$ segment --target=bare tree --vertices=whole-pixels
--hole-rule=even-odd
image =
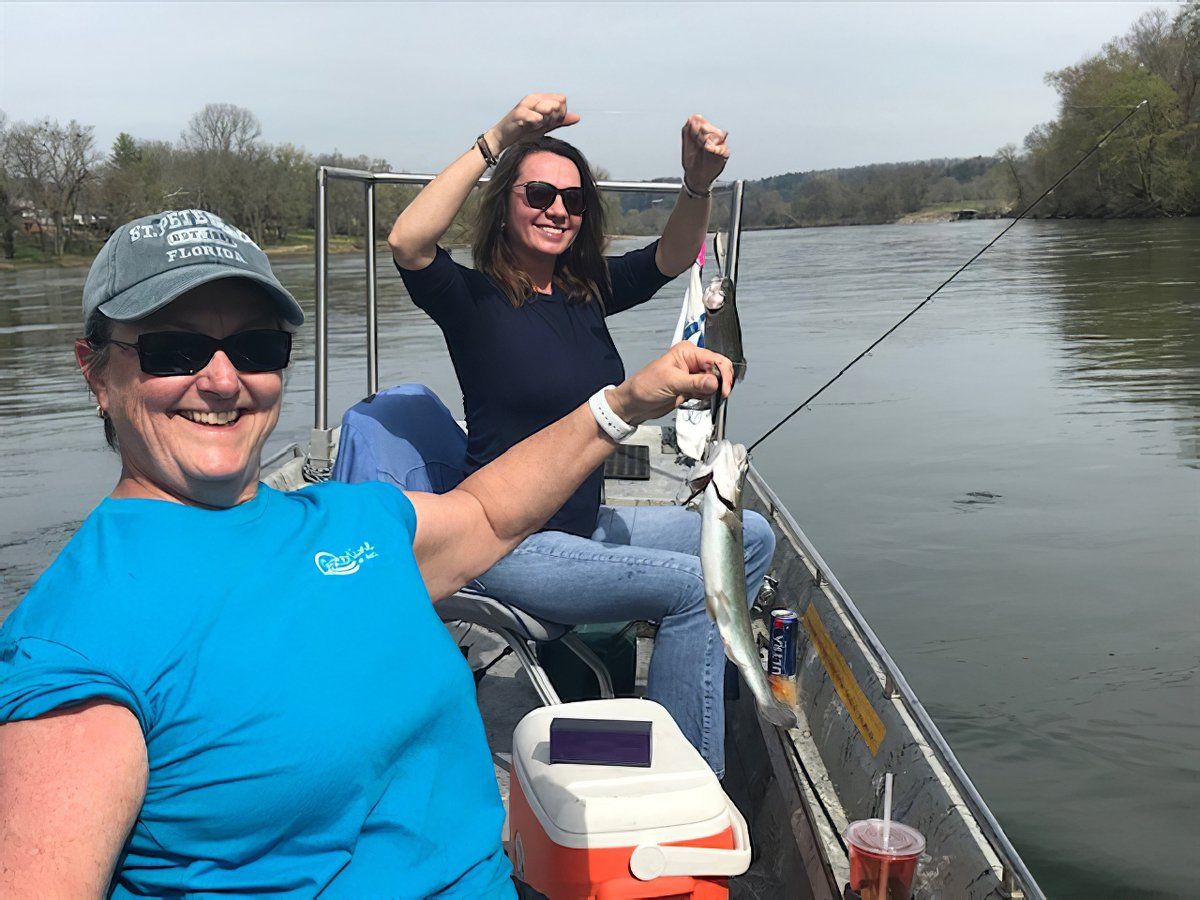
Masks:
[[[229,103],[213,103],[206,105],[191,117],[182,135],[183,144],[190,150],[223,154],[244,155],[252,149],[260,136],[262,131],[260,122],[250,110]]]
[[[47,213],[53,224],[53,248],[56,256],[63,256],[67,231],[74,219],[81,190],[91,177],[98,158],[94,148],[93,128],[71,120],[65,127],[53,120],[45,119],[39,122],[14,124],[8,131],[5,141],[5,160],[38,209]]]
[[[1006,174],[1011,181],[1016,193],[1016,209],[1023,210],[1026,205],[1026,189],[1018,163],[1018,151],[1014,144],[1009,143],[997,150],[997,155],[1004,165]]]

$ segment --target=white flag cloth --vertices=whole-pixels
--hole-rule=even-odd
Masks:
[[[672,340],[672,344],[685,340],[702,347],[705,312],[703,301],[703,286],[701,276],[704,254],[703,250],[690,270],[688,284],[677,325]],[[713,426],[709,404],[705,402],[695,409],[682,407],[677,410],[675,424],[677,446],[684,455],[693,460],[700,460],[711,435]]]

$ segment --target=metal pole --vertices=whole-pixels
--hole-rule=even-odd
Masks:
[[[317,181],[315,236],[315,391],[315,410],[314,429],[327,430],[328,424],[327,316],[327,274],[328,258],[327,235],[327,178],[324,168],[318,168]]]
[[[373,396],[378,390],[378,329],[375,232],[375,181],[370,181],[365,184],[365,214],[366,226],[365,261],[367,274],[366,283],[367,329],[367,396]]]
[[[317,171],[315,222],[315,354],[314,425],[309,444],[309,450],[302,468],[303,479],[312,483],[328,480],[332,465],[332,433],[328,427],[327,312],[327,280],[328,258],[327,235],[327,181],[325,169],[320,166]]]
[[[738,276],[740,255],[742,213],[744,190],[744,181],[738,179],[733,185],[733,189],[730,201],[729,242],[728,252],[727,275],[736,286]]]

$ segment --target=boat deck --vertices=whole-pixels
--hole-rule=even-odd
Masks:
[[[747,818],[757,817],[760,824],[751,828],[755,852],[749,871],[730,881],[731,897],[747,900],[807,900],[812,897],[807,873],[798,870],[800,854],[791,837],[793,809],[786,808],[782,796],[756,796],[752,785],[769,783],[770,757],[764,752],[750,752],[761,740],[756,734],[751,741],[737,734],[737,724],[731,721],[726,776],[723,786]],[[480,682],[478,697],[490,748],[497,759],[496,776],[507,808],[509,784],[508,761],[511,757],[513,729],[522,716],[539,705],[539,700],[516,660],[511,655],[497,662]],[[674,505],[688,469],[678,458],[670,429],[644,425],[625,442],[650,446],[650,478],[646,480],[605,479],[605,502],[612,505]],[[452,630],[468,650],[468,659],[473,669],[492,661],[505,647],[501,640],[477,628],[454,625]],[[782,848],[781,839],[792,845]],[[504,837],[508,840],[507,822]]]

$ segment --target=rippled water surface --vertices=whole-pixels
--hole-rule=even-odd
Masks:
[[[924,310],[757,450],[754,458],[884,640],[1049,895],[1068,897],[1196,896],[1195,848],[1200,789],[1200,221],[1020,224]],[[731,407],[731,435],[749,444],[909,309],[1000,229],[998,222],[758,232],[745,237],[739,296],[751,368]],[[14,604],[115,479],[117,468],[73,365],[70,340],[78,334],[83,270],[0,273],[0,503],[0,616]],[[380,262],[381,382],[426,381],[456,408],[458,393],[439,333],[405,298],[397,277]],[[365,391],[360,260],[341,256],[334,261],[330,406],[333,419]],[[652,303],[612,319],[613,333],[631,371],[666,346],[683,286],[673,283]],[[307,437],[313,414],[311,339],[300,338],[281,422],[269,450]],[[312,264],[306,258],[277,264],[282,279],[311,307]]]

